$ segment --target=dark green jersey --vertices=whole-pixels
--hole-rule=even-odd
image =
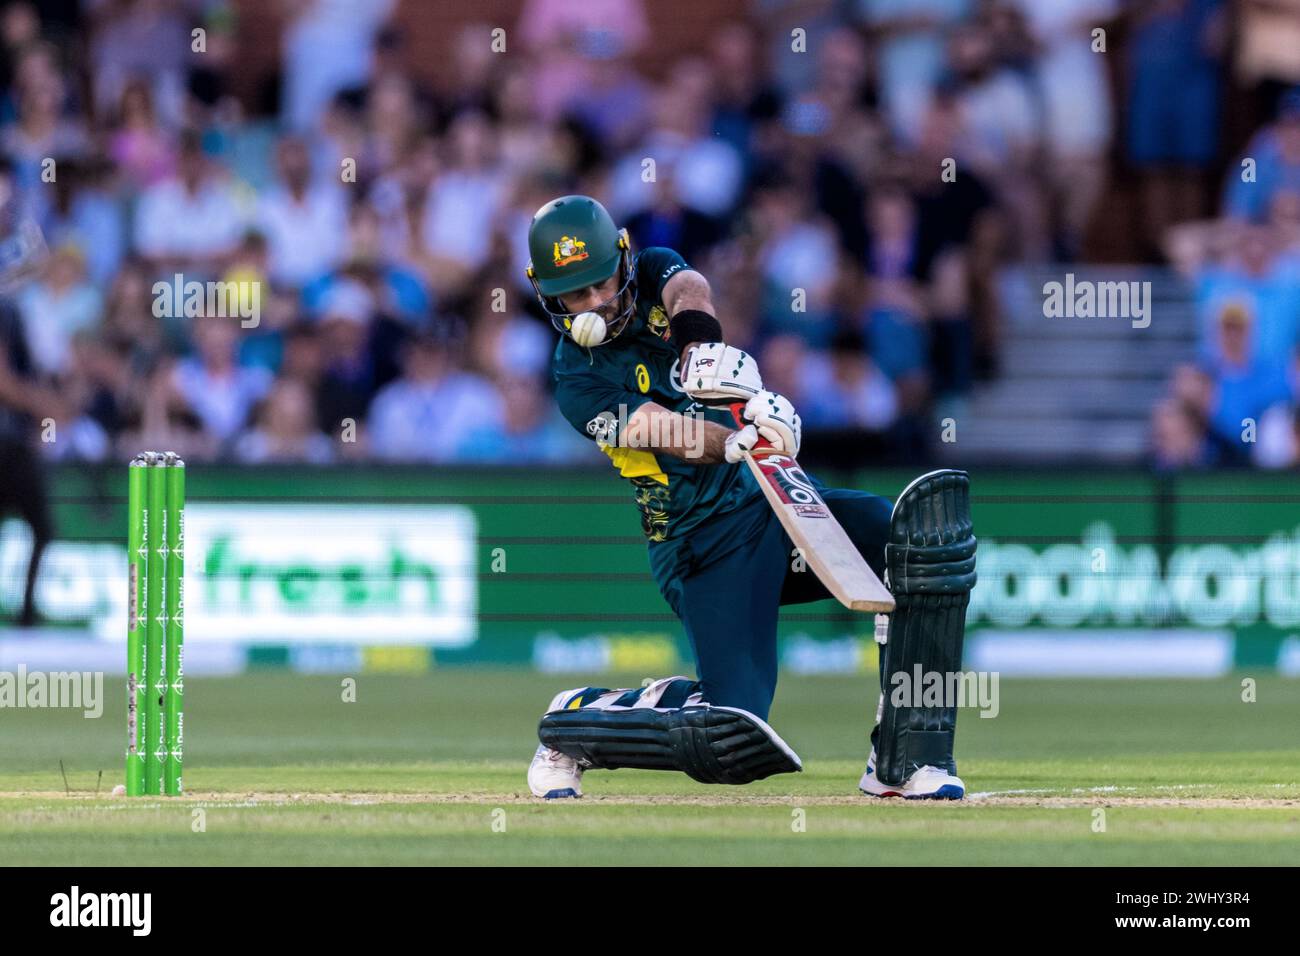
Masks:
[[[558,342],[552,365],[556,398],[564,417],[580,432],[597,442],[623,477],[631,482],[646,536],[652,542],[679,541],[713,517],[733,512],[762,494],[742,464],[699,464],[639,447],[622,447],[617,439],[633,413],[648,401],[668,409],[732,426],[730,411],[699,406],[686,395],[678,379],[676,349],[663,339],[669,325],[661,294],[670,276],[689,268],[680,255],[671,249],[651,247],[640,252],[634,259],[636,312],[628,327],[616,339],[589,350],[564,337]],[[686,434],[684,444],[702,441],[702,427]]]

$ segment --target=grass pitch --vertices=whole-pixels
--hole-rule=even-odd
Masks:
[[[0,710],[0,864],[118,865],[144,859],[160,864],[538,864],[850,864],[1263,865],[1300,863],[1300,684],[1280,678],[1259,680],[1256,703],[1242,702],[1240,681],[1009,681],[1001,684],[1001,714],[990,720],[964,710],[959,719],[958,763],[970,796],[958,805],[869,800],[857,793],[875,701],[871,677],[785,677],[771,722],[804,759],[805,771],[738,788],[699,786],[680,774],[592,771],[584,779],[585,799],[546,803],[529,797],[524,780],[540,711],[556,690],[587,681],[510,672],[450,670],[422,676],[360,676],[355,703],[344,703],[340,678],[267,672],[226,679],[187,679],[186,797],[132,799],[108,796],[122,777],[123,697],[121,681],[107,683],[105,715],[96,721],[67,710]],[[608,686],[636,686],[640,677],[592,681]]]

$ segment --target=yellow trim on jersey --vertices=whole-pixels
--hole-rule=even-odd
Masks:
[[[661,469],[654,454],[644,450],[602,445],[602,450],[609,456],[614,466],[618,468],[623,478],[651,477],[662,485],[668,486],[668,478]]]

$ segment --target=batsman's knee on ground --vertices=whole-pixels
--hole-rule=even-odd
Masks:
[[[701,783],[744,784],[776,774],[802,770],[798,756],[761,718],[737,708],[710,705],[702,701],[699,683],[679,676],[653,682],[645,688],[597,693],[582,691],[542,717],[539,727],[539,742],[578,761],[585,767],[604,769],[632,768],[682,771]]]

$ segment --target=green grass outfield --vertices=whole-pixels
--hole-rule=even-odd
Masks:
[[[121,778],[124,723],[121,680],[107,682],[105,715],[94,721],[72,711],[0,709],[0,864],[684,864],[1300,864],[1300,681],[1260,678],[1255,703],[1242,702],[1240,678],[1209,681],[1003,681],[996,719],[961,713],[958,760],[971,797],[958,805],[871,800],[856,794],[875,697],[868,677],[783,678],[771,722],[803,757],[806,771],[735,789],[698,785],[679,774],[625,771],[588,773],[584,800],[547,803],[529,798],[524,781],[539,712],[556,690],[585,681],[512,672],[448,670],[423,676],[360,675],[355,703],[342,702],[341,678],[274,672],[187,681],[186,798],[110,798]],[[62,760],[72,792],[66,794],[58,761]]]

